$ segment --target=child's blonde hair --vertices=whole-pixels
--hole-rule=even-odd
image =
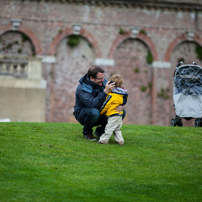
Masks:
[[[122,75],[116,74],[112,76],[111,75],[110,81],[116,82],[115,83],[115,87],[122,87],[123,81],[122,77],[120,76]]]

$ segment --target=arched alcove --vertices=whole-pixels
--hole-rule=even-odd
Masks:
[[[56,50],[59,44],[63,39],[64,38],[69,36],[70,35],[74,34],[74,32],[72,28],[68,28],[64,30],[57,34],[57,35],[54,39],[50,45],[49,50],[49,55],[54,55],[56,54]],[[98,43],[92,34],[85,30],[86,29],[81,28],[80,34],[79,35],[87,39],[91,45],[94,50],[95,54],[96,59],[101,57],[101,53],[100,49],[98,45]]]
[[[0,53],[3,55],[18,55],[31,56],[35,56],[36,52],[35,53],[35,48],[32,42],[29,37],[25,34],[21,32],[17,31],[7,31],[0,35]]]
[[[128,123],[139,124],[139,125],[143,124],[151,124],[151,98],[152,72],[152,68],[151,64],[149,64],[147,59],[148,55],[151,51],[145,42],[137,38],[126,38],[125,40],[121,40],[121,43],[117,46],[113,56],[115,63],[114,67],[111,70],[110,74],[116,73],[121,74],[124,80],[124,86],[128,91],[129,96],[127,104],[125,108],[128,112],[126,117],[124,121]]]
[[[54,79],[53,83],[54,87],[54,117],[56,121],[63,122],[74,122],[73,112],[73,108],[75,103],[75,95],[76,87],[78,86],[80,78],[87,73],[88,68],[94,63],[96,53],[95,52],[91,43],[84,37],[80,35],[68,35],[61,40],[56,49],[55,55],[56,61],[53,71]],[[69,46],[68,42],[72,37],[76,37],[79,41],[78,45],[74,46]]]
[[[21,33],[23,35],[27,36],[30,40],[33,45],[33,49],[35,50],[35,54],[37,55],[41,55],[42,54],[42,50],[39,39],[36,36],[33,31],[30,30],[30,29],[23,25],[20,25],[18,29],[17,30],[13,30],[12,26],[11,24],[7,24],[9,25],[0,26],[0,35],[3,35],[8,32],[11,33],[9,32],[17,33]]]

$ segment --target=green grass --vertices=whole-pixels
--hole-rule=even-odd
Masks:
[[[115,143],[115,141],[112,137],[108,145],[102,145],[84,139],[82,135],[82,128],[79,124],[51,123],[0,123],[0,201],[3,202],[116,202],[159,202],[174,201],[198,202],[202,201],[202,128],[186,127],[140,126],[134,125],[123,125],[122,132],[125,139],[125,145],[121,146]]]

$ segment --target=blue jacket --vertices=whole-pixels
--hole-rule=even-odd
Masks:
[[[75,96],[76,94],[76,100],[74,108],[74,112],[78,112],[82,109],[87,107],[88,108],[95,108],[100,109],[107,95],[104,91],[105,86],[107,82],[107,80],[105,80],[104,79],[103,86],[99,86],[99,85],[91,81],[86,74],[86,75],[82,77],[79,81],[80,83],[77,88],[76,91]]]

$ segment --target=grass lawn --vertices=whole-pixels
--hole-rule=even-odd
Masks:
[[[116,144],[114,138],[111,138],[108,145],[102,145],[84,139],[82,135],[82,128],[79,124],[61,123],[0,123],[0,201],[3,202],[142,202],[164,202],[168,201],[179,202],[202,202],[202,129],[193,127],[139,126],[141,125],[123,125],[122,132],[125,139],[125,145],[121,146]]]

